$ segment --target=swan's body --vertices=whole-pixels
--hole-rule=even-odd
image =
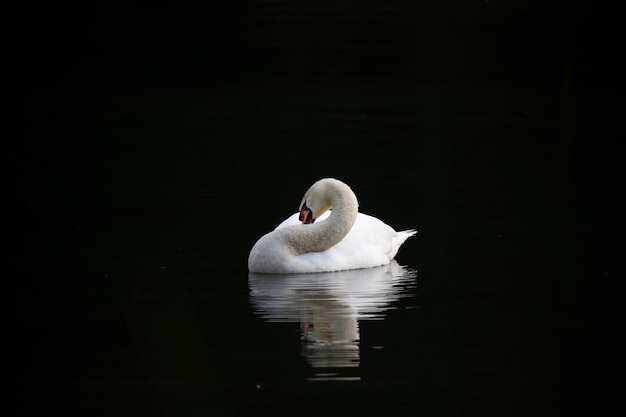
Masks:
[[[284,221],[273,231],[260,238],[251,250],[248,261],[249,271],[265,273],[304,273],[323,272],[367,268],[388,264],[394,258],[403,242],[417,232],[411,230],[398,232],[377,218],[358,212],[358,202],[350,187],[338,180],[327,178],[316,182],[307,192],[302,200],[300,213],[296,213]],[[321,221],[313,224],[316,219]]]

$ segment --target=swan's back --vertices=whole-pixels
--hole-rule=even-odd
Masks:
[[[323,252],[310,252],[299,255],[290,260],[292,267],[301,272],[320,272],[368,268],[388,264],[396,255],[400,247],[409,237],[414,235],[417,231],[411,230],[397,232],[388,225],[376,218],[362,213],[358,213],[355,223],[348,234],[340,242]],[[299,214],[296,213],[278,225],[276,231],[288,226],[300,224]],[[318,222],[324,221],[328,216],[330,211],[319,217]]]

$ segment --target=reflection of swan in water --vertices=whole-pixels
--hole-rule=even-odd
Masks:
[[[256,312],[262,318],[271,322],[299,322],[301,330],[302,352],[308,363],[314,368],[335,368],[358,367],[360,358],[359,343],[360,338],[358,320],[375,320],[384,318],[384,313],[392,302],[400,298],[409,286],[415,285],[415,272],[392,261],[390,264],[374,268],[314,274],[278,274],[274,275],[249,273],[250,301]]]

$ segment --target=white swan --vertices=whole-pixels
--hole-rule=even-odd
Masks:
[[[248,264],[250,272],[269,273],[312,273],[367,268],[388,264],[394,257],[405,240],[417,232],[412,230],[398,232],[377,218],[358,212],[358,200],[348,185],[336,179],[327,178],[315,182],[305,194],[300,205],[300,212],[293,215],[284,221],[273,231],[260,238],[253,247],[249,255]],[[321,220],[313,224],[316,219]]]

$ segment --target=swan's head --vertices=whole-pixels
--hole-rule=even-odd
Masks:
[[[299,210],[300,212],[299,220],[304,224],[311,224],[324,213],[329,210],[332,206],[328,191],[329,184],[328,180],[320,180],[311,186],[302,199]]]

